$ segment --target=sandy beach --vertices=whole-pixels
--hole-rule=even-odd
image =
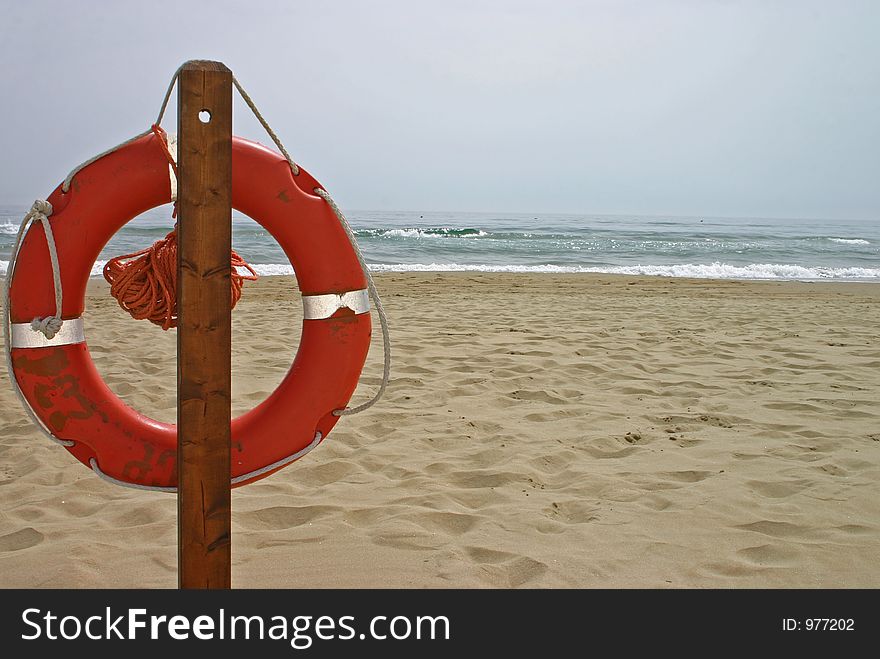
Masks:
[[[323,445],[294,465],[233,493],[233,585],[241,587],[880,587],[880,342],[880,284],[715,281],[595,275],[453,274],[384,274],[376,278],[390,317],[394,352],[392,380],[385,400],[365,414],[343,419]],[[134,491],[106,484],[39,433],[19,408],[4,371],[0,388],[0,587],[176,587],[176,498],[170,495]],[[130,405],[162,421],[175,419],[175,334],[129,318],[96,280],[87,301],[86,334],[92,355],[110,387]],[[248,285],[234,315],[234,415],[249,409],[273,389],[292,361],[299,334],[300,303],[292,278],[270,277]],[[356,403],[372,393],[382,372],[377,330]]]

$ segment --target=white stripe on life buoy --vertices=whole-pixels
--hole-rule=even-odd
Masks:
[[[347,308],[357,314],[369,313],[370,307],[369,295],[367,289],[354,290],[339,294],[331,294],[303,296],[304,319],[309,320],[323,319],[331,317],[338,309]]]
[[[52,339],[48,339],[40,332],[33,329],[30,323],[11,323],[11,348],[39,348],[75,344],[85,342],[83,324],[83,318],[77,318],[64,320],[62,326]]]

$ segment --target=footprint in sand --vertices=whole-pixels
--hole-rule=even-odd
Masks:
[[[315,505],[298,507],[290,506],[277,506],[240,513],[237,517],[237,522],[247,529],[252,530],[276,529],[297,527],[339,510],[339,507]]]
[[[540,423],[564,420],[585,416],[587,414],[585,411],[581,412],[577,412],[569,410],[556,410],[546,413],[532,413],[528,414],[523,417],[526,421]]]
[[[757,546],[749,547],[737,551],[737,553],[748,561],[763,567],[766,566],[775,566],[779,567],[790,566],[795,559],[799,556],[799,551],[793,547],[787,547],[770,544],[765,544]]]
[[[761,496],[768,498],[776,499],[785,498],[798,493],[811,486],[812,482],[802,479],[801,480],[779,481],[770,482],[753,480],[747,481],[746,484],[754,491]]]
[[[463,471],[452,475],[450,479],[456,486],[467,488],[485,488],[500,487],[514,481],[519,480],[519,475],[511,472],[471,471]]]
[[[318,487],[337,482],[358,471],[357,466],[349,462],[341,460],[335,460],[330,462],[300,469],[298,476],[298,480],[305,485]]]
[[[699,416],[699,420],[707,424],[718,427],[725,428],[732,428],[733,424],[721,418],[716,416],[703,414]]]
[[[550,507],[544,509],[544,513],[550,518],[566,522],[570,524],[581,524],[593,522],[599,519],[597,507],[577,500],[572,501],[552,502]]]
[[[609,458],[620,458],[625,457],[639,450],[632,442],[621,443],[617,437],[599,437],[586,444],[578,445],[578,449],[584,451],[592,457],[600,459]]]
[[[26,527],[12,533],[0,536],[0,552],[18,551],[32,547],[42,542],[44,538],[43,534],[30,527]]]
[[[648,495],[640,495],[637,501],[638,505],[656,511],[662,511],[670,508],[673,504],[671,500],[660,495],[654,494],[650,494]]]
[[[530,466],[546,474],[556,474],[568,470],[576,458],[576,454],[568,450],[563,450],[552,453],[549,453],[527,461]]]
[[[7,483],[12,481],[15,475],[15,470],[10,466],[7,465],[0,467],[0,485]]]
[[[695,483],[703,480],[710,476],[712,472],[695,470],[681,470],[683,471],[669,472],[661,472],[659,475],[673,481],[685,483]]]
[[[460,513],[436,511],[405,516],[404,518],[412,521],[423,528],[430,531],[438,531],[454,535],[461,535],[472,529],[477,523],[481,519],[477,516],[465,513]]]
[[[480,579],[491,586],[506,588],[518,587],[539,579],[548,569],[545,563],[523,556],[507,552],[481,547],[465,547],[467,557],[477,565]]]
[[[496,564],[510,561],[516,558],[516,555],[505,551],[500,551],[482,547],[471,546],[465,548],[466,554],[475,562],[482,564]]]
[[[702,440],[694,438],[685,438],[683,435],[669,434],[667,439],[676,443],[676,445],[680,447],[685,448],[698,444],[702,443]]]
[[[828,474],[832,476],[847,476],[848,472],[844,469],[834,464],[826,464],[815,467],[815,469],[824,473]]]
[[[374,544],[380,546],[386,546],[396,549],[418,551],[437,552],[437,540],[436,533],[420,532],[408,529],[404,531],[394,532],[383,532],[370,534],[370,541]]]
[[[808,527],[787,522],[780,522],[768,520],[762,520],[753,523],[738,525],[734,527],[743,530],[755,532],[764,535],[777,538],[794,538],[803,539],[816,536],[815,530]]]
[[[631,444],[639,442],[642,438],[642,434],[638,431],[630,431],[625,434],[624,439],[626,442]]]
[[[563,404],[570,404],[575,401],[570,400],[566,400],[552,395],[545,391],[520,390],[516,390],[507,395],[518,400],[524,400],[548,403],[560,405]]]

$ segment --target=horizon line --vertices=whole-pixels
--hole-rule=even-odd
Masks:
[[[854,222],[880,222],[880,213],[874,217],[832,216],[762,215],[672,213],[666,212],[625,212],[621,211],[609,212],[584,211],[486,210],[441,209],[405,209],[352,207],[344,209],[347,213],[387,213],[438,214],[443,213],[447,214],[466,213],[487,215],[491,214],[506,215],[532,215],[536,220],[543,216],[582,216],[613,217],[637,217],[687,219],[721,219],[725,220],[742,219],[767,220],[847,221]],[[25,202],[0,203],[0,207],[20,207],[25,213],[30,204]],[[154,210],[166,205],[171,205],[171,201],[149,210]]]

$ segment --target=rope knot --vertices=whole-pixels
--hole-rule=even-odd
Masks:
[[[42,219],[42,217],[48,218],[52,214],[53,210],[51,203],[45,200],[40,200],[38,199],[33,202],[30,212],[31,215]]]
[[[47,339],[51,340],[60,330],[63,324],[63,320],[61,318],[54,316],[48,316],[41,319],[39,317],[35,318],[31,321],[31,329],[42,333]]]

